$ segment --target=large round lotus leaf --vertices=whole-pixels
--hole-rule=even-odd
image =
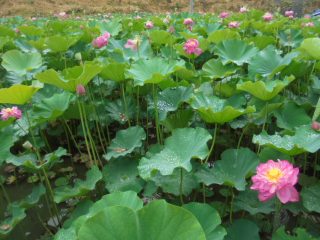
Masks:
[[[99,21],[95,22],[97,27],[99,28],[101,33],[108,32],[110,33],[112,37],[113,37],[117,36],[122,29],[122,24],[118,21],[120,20],[111,20],[113,21],[103,22]]]
[[[319,240],[319,238],[317,238],[308,233],[305,228],[297,228],[293,230],[294,235],[288,235],[286,231],[284,226],[281,226],[272,236],[272,240]]]
[[[124,104],[123,98],[115,100],[116,101],[108,101],[106,105],[106,110],[108,115],[111,119],[120,123],[120,124],[124,124],[128,122],[128,119],[133,119],[135,115],[136,107],[135,103],[132,98],[128,96],[126,99],[126,104]]]
[[[283,81],[279,80],[266,81],[254,81],[256,82],[248,81],[242,82],[237,84],[237,89],[240,90],[247,92],[258,98],[262,100],[267,101],[273,98],[287,86],[295,79],[292,75],[291,77],[286,77]]]
[[[193,202],[183,205],[182,207],[186,209],[192,213],[198,220],[202,227],[206,235],[206,240],[223,240],[225,235],[227,234],[225,229],[221,226],[220,227],[221,221],[221,219],[218,212],[211,206],[207,204]]]
[[[217,30],[211,33],[208,37],[208,41],[216,44],[222,41],[234,39],[239,39],[241,38],[239,33],[237,31],[233,31],[229,29],[224,29],[220,30]]]
[[[34,107],[33,112],[35,113],[34,118],[38,122],[44,122],[51,121],[56,119],[60,116],[68,109],[69,105],[72,100],[74,96],[71,93],[67,92],[61,92],[63,93],[58,93],[49,98],[44,98],[38,103],[34,104]]]
[[[136,192],[140,192],[143,187],[143,180],[138,178],[139,173],[137,168],[138,162],[132,159],[122,159],[118,160],[112,160],[104,167],[103,172],[103,179],[105,183],[106,188],[110,193],[118,191],[126,191],[131,190]]]
[[[274,211],[275,207],[274,205],[274,201],[261,202],[258,198],[258,193],[259,192],[248,189],[246,191],[242,192],[241,192],[235,197],[234,204],[234,211],[238,211],[243,210],[248,212],[252,215],[255,215],[259,213],[269,214]]]
[[[14,72],[15,73],[19,75],[24,75],[28,72],[34,69],[41,67],[42,63],[42,59],[41,54],[37,52],[27,53],[20,52],[19,50],[11,50],[2,55],[2,66],[8,71]]]
[[[126,79],[125,74],[126,69],[127,71],[127,65],[123,63],[113,62],[115,63],[110,63],[103,66],[101,73],[100,71],[100,76],[105,79],[108,80],[112,80],[118,82],[124,81]]]
[[[83,66],[78,66],[66,69],[61,73],[56,72],[54,69],[50,69],[36,75],[36,78],[41,82],[53,85],[57,87],[68,91],[75,92],[77,85],[81,84],[81,85],[85,86],[102,70],[101,66],[95,63],[90,62],[86,62]]]
[[[280,31],[279,34],[280,44],[284,46],[288,46],[294,48],[298,47],[303,40],[304,38],[302,34],[301,30],[292,29],[288,29],[285,31]]]
[[[291,156],[293,155],[297,155],[301,153],[306,152],[314,153],[320,149],[320,133],[312,129],[310,125],[306,125],[295,128],[295,135],[291,136],[292,135],[287,135],[281,136],[278,134],[272,135],[268,135],[265,131],[258,135],[254,135],[252,142],[264,146],[268,146]]]
[[[192,158],[203,159],[206,157],[209,151],[207,146],[207,142],[212,138],[208,131],[202,128],[184,128],[182,129],[177,129],[173,131],[172,136],[168,137],[165,141],[163,150],[149,158],[143,157],[140,161],[138,169],[141,177],[145,179],[149,179],[153,174],[155,172],[159,171],[163,175],[169,175],[173,173],[174,169],[179,168],[183,168],[189,172],[193,169],[190,161]]]
[[[163,200],[159,200],[151,203],[137,212],[125,207],[117,206],[109,207],[90,218],[81,226],[78,234],[79,240],[118,240],[116,239],[127,240],[181,240],[189,239],[196,240],[206,240],[205,234],[200,224],[194,216],[188,211],[182,208],[167,203]]]
[[[19,26],[19,31],[24,34],[30,36],[39,36],[43,35],[44,31],[40,28],[33,26],[21,25],[23,26]]]
[[[277,126],[288,130],[295,130],[293,129],[302,125],[311,125],[311,119],[304,109],[300,107],[293,102],[287,102],[282,108],[277,110],[274,114],[277,119]]]
[[[62,36],[56,35],[58,36],[52,36],[45,39],[45,44],[46,48],[50,49],[51,52],[64,52],[66,51],[79,40],[79,36],[67,36],[69,35]]]
[[[244,219],[237,219],[227,230],[228,233],[225,239],[228,240],[236,240],[240,239],[253,240],[260,240],[259,232],[259,228],[254,222]]]
[[[102,174],[97,166],[93,166],[87,173],[86,176],[86,180],[80,180],[78,179],[75,183],[73,187],[69,186],[63,186],[59,187],[54,190],[54,202],[59,203],[71,198],[76,197],[84,196],[86,194],[90,191],[94,190],[97,182],[102,179]]]
[[[272,45],[268,46],[268,47],[261,51],[252,58],[249,63],[249,75],[251,78],[255,78],[257,74],[263,77],[273,78],[274,75],[280,72],[287,66],[291,63],[292,59],[293,59],[298,56],[298,52],[292,52],[288,54],[283,57],[278,53],[277,54],[277,49]]]
[[[320,184],[318,184],[307,188],[303,188],[302,192],[301,193],[303,206],[309,211],[313,211],[319,213],[320,213],[320,204],[319,200],[320,196]]]
[[[178,128],[185,128],[190,126],[191,122],[192,117],[193,119],[194,113],[192,109],[188,109],[186,110],[179,110],[170,115],[163,121],[160,123],[164,126],[171,132],[175,129]]]
[[[117,158],[121,156],[124,156],[132,152],[137,148],[142,146],[142,141],[146,139],[146,135],[144,130],[142,127],[138,126],[134,126],[127,129],[118,131],[116,135],[115,139],[112,140],[111,144],[107,149],[107,154],[103,156],[108,160],[112,158]]]
[[[274,36],[256,35],[258,36],[251,37],[246,40],[248,43],[252,43],[261,50],[267,47],[268,45],[272,45],[276,44],[276,38],[272,37]]]
[[[231,62],[236,64],[240,66],[244,64],[244,63],[248,63],[250,59],[258,53],[258,49],[257,48],[247,44],[247,43],[241,40],[226,40],[219,43],[215,46],[215,54],[217,54],[221,59],[223,64],[226,64]]]
[[[242,115],[255,112],[255,108],[253,106],[249,106],[244,109],[241,107],[243,100],[241,96],[238,100],[236,95],[235,97],[228,99],[221,99],[215,96],[208,96],[202,93],[200,93],[195,95],[191,100],[191,104],[192,108],[197,110],[204,121],[210,123],[217,123],[221,124],[229,122]],[[240,101],[234,101],[235,99]]]
[[[202,68],[203,72],[204,77],[205,76],[213,79],[222,78],[229,76],[235,73],[236,72],[238,68],[234,65],[233,64],[223,65],[221,61],[216,59],[211,59],[204,64]]]
[[[17,84],[19,85],[14,85],[8,88],[1,88],[0,91],[0,103],[9,104],[24,104],[28,102],[32,97],[40,88],[39,88],[35,86],[29,86],[23,85]]]
[[[304,40],[301,44],[300,48],[299,49],[302,53],[304,55],[308,57],[309,58],[316,60],[320,60],[320,38],[306,38],[308,39],[304,39]]]
[[[216,162],[213,168],[204,167],[197,172],[196,175],[199,181],[205,183],[206,185],[217,184],[221,185],[223,184],[234,187],[240,191],[244,191],[246,184],[246,177],[254,171],[259,162],[257,155],[249,149],[245,148],[241,148],[239,149],[228,149],[221,154],[221,160]]]
[[[140,60],[133,64],[132,64],[131,68],[127,71],[127,78],[133,78],[135,86],[142,86],[148,83],[152,83],[156,84],[162,81],[169,75],[175,71],[184,67],[184,61],[167,61],[163,59],[157,57],[157,58],[148,59],[144,60]]]
[[[155,31],[151,31],[149,34],[151,41],[151,43],[159,45],[164,44],[173,44],[175,41],[175,37],[173,37],[173,35],[166,31],[162,30],[153,30]]]

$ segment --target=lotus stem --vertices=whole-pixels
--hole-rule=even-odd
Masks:
[[[273,225],[273,232],[274,234],[279,227],[280,227],[281,223],[281,206],[282,208],[281,202],[277,199],[279,198],[275,198],[275,209]]]
[[[230,207],[229,218],[231,225],[233,222],[233,210],[234,194],[233,187],[230,187],[231,198],[230,203]]]
[[[179,192],[181,205],[185,204],[184,203],[183,198],[183,170],[184,169],[180,168],[180,183]]]
[[[139,95],[140,88],[141,87],[137,86],[137,94],[136,99],[137,103],[137,107],[136,112],[137,110],[136,117],[136,125],[139,125],[139,110],[140,106]]]
[[[214,148],[217,134],[218,125],[219,124],[215,123],[215,128],[212,142],[209,152],[205,161],[205,163],[207,163],[209,159]]]
[[[161,144],[160,134],[159,123],[158,108],[158,104],[157,100],[158,100],[156,91],[155,86],[155,84],[153,84],[153,95],[154,103],[155,117],[156,131],[157,143],[160,144]]]
[[[122,96],[124,104],[125,112],[125,114],[127,118],[128,122],[128,126],[131,127],[129,115],[128,117],[128,111],[126,99],[125,94],[125,90],[124,83],[122,83],[121,86]]]

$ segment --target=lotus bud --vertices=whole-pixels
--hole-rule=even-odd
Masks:
[[[320,131],[320,123],[316,121],[313,121],[311,125],[311,128],[317,131]]]
[[[80,96],[84,96],[86,93],[85,87],[81,84],[78,84],[76,88],[76,93]]]
[[[33,149],[33,145],[28,141],[27,141],[25,142],[24,142],[22,146],[24,146],[22,147],[28,150],[32,150]]]

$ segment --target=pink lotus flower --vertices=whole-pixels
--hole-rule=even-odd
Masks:
[[[314,27],[314,23],[312,22],[306,22],[308,23],[304,23],[303,22],[302,27]]]
[[[65,12],[61,12],[57,14],[55,14],[56,17],[61,18],[68,18],[68,14]]]
[[[268,12],[263,15],[263,19],[266,21],[271,21],[273,19],[273,15],[270,13]]]
[[[22,111],[17,107],[15,106],[11,108],[3,108],[0,113],[1,117],[1,119],[5,121],[9,119],[11,117],[16,119],[20,119],[22,116]]]
[[[229,28],[238,28],[240,25],[240,23],[236,21],[231,21],[228,25]]]
[[[230,14],[227,12],[221,12],[219,16],[222,20],[223,19],[229,17]]]
[[[36,21],[38,19],[36,17],[32,17],[31,19],[32,21]]]
[[[202,49],[200,48],[199,47],[199,43],[197,39],[189,39],[184,45],[183,47],[184,51],[188,54],[194,54],[198,56],[202,53]]]
[[[311,19],[311,16],[308,14],[303,16],[305,17],[303,18],[307,19]]]
[[[141,40],[137,37],[134,39],[128,39],[126,44],[123,46],[126,48],[130,48],[132,50],[137,50],[141,42]]]
[[[101,48],[107,45],[108,45],[108,41],[111,36],[110,33],[107,32],[102,35],[93,40],[92,43],[93,47],[97,48]]]
[[[239,11],[240,13],[244,13],[248,12],[248,9],[245,7],[241,7]]]
[[[265,163],[261,163],[257,168],[257,172],[256,175],[252,177],[253,184],[250,189],[259,191],[258,197],[260,201],[266,201],[270,199],[276,195],[282,203],[293,202],[299,202],[299,194],[294,187],[298,180],[299,169],[294,167],[291,163],[286,160],[279,160],[277,161],[269,160]]]
[[[184,20],[183,24],[188,26],[192,26],[194,23],[194,22],[191,18],[188,18],[184,19]]]
[[[313,123],[312,121],[311,128],[317,131],[320,131],[320,123],[316,121],[314,121]]]
[[[145,27],[148,29],[152,29],[154,26],[153,22],[152,21],[148,21],[145,23]]]
[[[285,11],[285,16],[288,17],[293,17],[294,15],[294,11],[290,10],[291,11]]]
[[[78,84],[76,88],[76,93],[81,96],[84,96],[86,94],[86,90],[84,86],[82,84]]]

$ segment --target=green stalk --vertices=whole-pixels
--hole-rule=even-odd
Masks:
[[[140,106],[139,97],[139,91],[140,89],[138,85],[137,87],[137,95],[136,100],[137,98],[136,102],[137,100],[137,108],[136,112],[137,110],[136,121],[136,125],[139,125],[139,110]]]
[[[247,126],[243,128],[240,136],[238,141],[237,148],[238,150],[240,148],[241,142],[243,138],[245,131],[247,127]]]
[[[231,196],[230,205],[230,209],[229,218],[231,225],[233,222],[233,206],[234,196],[234,192],[232,187],[230,187]]]
[[[205,163],[207,163],[214,148],[215,143],[217,134],[218,125],[219,124],[215,123],[215,128],[212,142],[208,155],[205,161]]]
[[[185,204],[184,203],[183,198],[183,170],[184,169],[180,168],[180,181],[179,192],[181,205]]]
[[[275,198],[275,209],[273,225],[273,233],[275,233],[277,229],[281,226],[281,205],[282,207],[281,203],[278,198]]]
[[[129,120],[128,111],[126,99],[125,94],[124,82],[123,84],[122,82],[121,87],[122,94],[125,110],[125,114],[128,120],[128,126],[131,127],[130,118]]]
[[[5,188],[2,182],[0,180],[0,185],[4,195],[4,197],[7,202],[7,204],[11,204],[11,201],[9,196],[6,190],[5,189]]]
[[[65,119],[63,119],[63,125],[64,127],[70,135],[73,142],[79,153],[82,154],[82,153],[78,144],[77,141],[76,141],[74,136],[70,128]],[[66,134],[68,138],[68,134],[66,132]]]
[[[160,135],[159,122],[158,109],[157,102],[158,98],[157,100],[157,95],[155,87],[155,84],[153,84],[153,97],[154,101],[155,117],[156,131],[157,143],[160,144],[161,144]]]

